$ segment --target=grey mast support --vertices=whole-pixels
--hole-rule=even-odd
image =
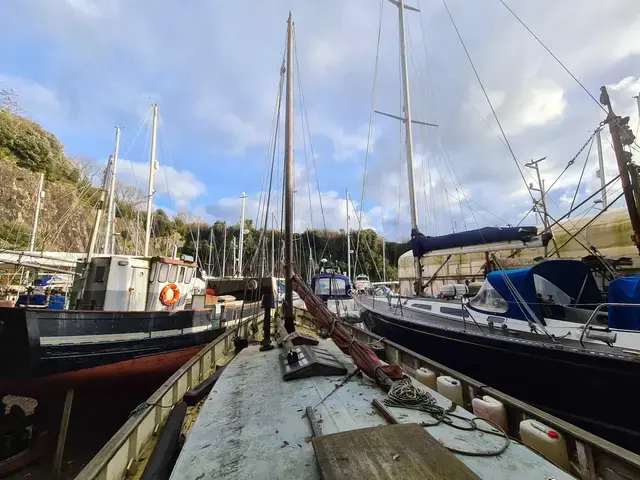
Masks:
[[[103,250],[103,254],[114,254],[115,232],[115,214],[114,209],[115,193],[117,166],[119,146],[120,136],[121,131],[120,127],[116,126],[114,153],[112,157],[109,182],[107,202],[107,214],[106,229]]]
[[[150,239],[151,235],[154,185],[155,171],[157,167],[156,157],[155,159],[156,151],[157,124],[158,114],[158,107],[155,103],[153,106],[153,118],[151,144],[149,175],[147,211],[144,250],[143,255],[147,258],[149,255]]]
[[[288,333],[295,331],[294,321],[292,280],[294,273],[293,264],[294,260],[293,249],[293,174],[294,163],[293,154],[293,69],[294,61],[293,57],[294,25],[291,14],[289,12],[287,37],[286,93],[285,134],[285,217],[284,233],[285,239],[284,257],[285,277],[284,326]]]
[[[601,137],[601,128],[598,128],[596,132],[597,152],[598,156],[599,168],[599,175],[601,187],[602,206],[605,211],[608,207],[605,176],[603,156]]]

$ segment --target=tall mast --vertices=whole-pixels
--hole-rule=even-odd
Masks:
[[[294,163],[293,152],[293,67],[294,61],[293,57],[294,25],[291,14],[289,12],[287,35],[286,95],[285,132],[285,223],[284,228],[285,246],[284,250],[285,282],[284,323],[285,328],[288,333],[295,331],[293,309],[293,277],[294,273],[293,264],[294,260],[293,247],[293,173]]]
[[[409,10],[419,12],[416,8],[405,5],[404,0],[388,0],[399,8],[399,17],[400,56],[402,77],[403,103],[404,115],[400,117],[382,112],[376,112],[388,116],[401,120],[405,126],[405,143],[409,191],[410,212],[411,216],[412,238],[418,231],[417,199],[415,190],[413,149],[412,132],[412,123],[434,126],[435,125],[424,122],[412,120],[411,115],[410,95],[408,73],[408,67],[405,30],[405,10]],[[422,292],[422,269],[420,257],[414,257],[415,294],[420,295]]]
[[[226,222],[224,222],[224,229],[223,244],[222,265],[222,277],[224,278],[226,275],[226,255],[227,233],[227,229]]]
[[[118,155],[120,136],[121,131],[120,127],[116,126],[116,130],[114,152],[110,164],[110,174],[107,201],[107,216],[106,229],[103,250],[103,254],[114,254],[115,235],[115,215],[114,208],[115,192],[116,178]]]
[[[237,266],[236,247],[236,238],[234,235],[232,238],[233,262],[233,268],[232,266],[233,273],[232,277],[236,277],[238,276],[237,271]]]
[[[213,227],[210,228],[209,246],[208,267],[208,272],[211,277],[212,275],[213,270],[212,267],[211,261],[213,242]]]
[[[30,237],[29,247],[29,251],[32,252],[35,250],[36,245],[37,233],[40,211],[43,199],[45,194],[43,189],[44,185],[44,173],[40,173],[38,191],[37,195],[36,204],[32,229]]]
[[[602,208],[606,210],[608,206],[606,190],[605,186],[606,186],[605,176],[603,155],[601,137],[601,128],[596,129],[596,135],[597,151],[599,166],[599,175],[601,186]]]
[[[382,237],[382,251],[383,261],[382,270],[383,278],[383,282],[386,282],[386,260],[385,243],[385,239],[386,238]]]
[[[199,265],[199,252],[200,232],[200,223],[198,223],[198,227],[197,232],[195,250],[195,260],[197,265]]]
[[[347,224],[346,228],[347,244],[347,276],[351,281],[351,253],[350,236],[349,219],[350,215],[349,202],[349,193],[347,188],[346,193],[346,204]]]
[[[244,241],[245,219],[245,214],[246,200],[247,196],[244,191],[241,196],[241,214],[240,223],[239,242],[238,263],[238,267],[239,275],[242,276],[243,274],[243,247]]]
[[[609,124],[611,138],[619,170],[621,183],[633,231],[633,240],[640,254],[640,218],[630,179],[629,163],[631,162],[631,153],[624,151],[624,145],[631,145],[635,137],[628,126],[629,117],[622,118],[614,114],[606,87],[602,86],[601,91],[600,102],[607,107],[608,111],[607,123]],[[631,174],[637,175],[637,172],[631,172]],[[622,139],[624,133],[624,144]]]
[[[155,171],[157,167],[157,162],[155,157],[156,153],[157,120],[158,118],[158,107],[155,103],[153,106],[153,118],[151,144],[151,148],[149,172],[148,197],[147,204],[147,212],[145,236],[144,251],[144,256],[149,257],[149,251],[152,223],[153,200],[154,188],[154,183]]]
[[[275,214],[272,214],[272,220],[271,243],[271,276],[276,276],[275,259]]]

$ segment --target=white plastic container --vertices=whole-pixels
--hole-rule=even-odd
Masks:
[[[424,367],[420,367],[416,372],[416,379],[421,383],[425,385],[435,391],[437,391],[437,374],[434,372]]]
[[[506,410],[503,404],[499,401],[487,395],[486,395],[481,398],[472,398],[472,408],[475,415],[480,418],[489,420],[500,426],[503,430],[507,431],[508,427]]]
[[[570,467],[566,442],[561,433],[537,421],[528,419],[521,422],[519,427],[521,439],[525,445],[539,453],[549,460],[565,470],[569,470]]]
[[[437,389],[438,393],[439,393],[458,405],[462,406],[463,404],[462,386],[461,382],[454,378],[449,376],[441,376],[437,378]]]
[[[445,298],[454,298],[459,297],[465,294],[468,290],[466,284],[446,284],[441,286],[440,290],[440,294]]]

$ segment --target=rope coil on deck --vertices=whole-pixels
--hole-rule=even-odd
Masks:
[[[448,409],[436,404],[436,399],[427,391],[414,386],[410,377],[406,376],[401,380],[395,381],[384,399],[384,404],[391,407],[412,409],[425,412],[432,416],[436,421],[432,423],[421,422],[420,426],[427,427],[435,426],[443,423],[459,430],[468,431],[477,430],[484,433],[503,437],[506,441],[500,448],[494,451],[480,452],[474,452],[457,449],[443,444],[447,449],[455,453],[471,456],[488,457],[500,455],[507,449],[510,443],[510,439],[506,432],[498,425],[492,421],[487,419],[476,417],[470,419],[453,413],[457,406],[453,401]],[[481,428],[477,424],[477,420],[482,420],[498,430],[498,432]],[[469,427],[457,425],[453,422],[453,417],[469,423]]]

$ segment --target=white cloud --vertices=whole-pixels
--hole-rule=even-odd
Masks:
[[[567,105],[564,95],[564,91],[560,88],[556,86],[547,86],[545,87],[537,87],[532,90],[528,99],[523,106],[522,111],[521,127],[525,129],[529,127],[537,127],[545,125],[561,117]]]
[[[158,169],[155,171],[154,184],[156,194],[166,196],[174,210],[183,210],[189,207],[192,202],[205,194],[206,189],[205,185],[197,179],[193,173],[187,170],[178,170],[171,166],[160,165]],[[120,181],[124,182],[137,187],[146,195],[149,178],[149,163],[137,162],[123,159],[119,159],[118,177]]]
[[[60,101],[56,92],[36,82],[22,77],[3,74],[0,74],[0,88],[14,91],[17,96],[18,103],[26,115],[37,120],[43,116],[50,115],[57,112],[61,107]]]

